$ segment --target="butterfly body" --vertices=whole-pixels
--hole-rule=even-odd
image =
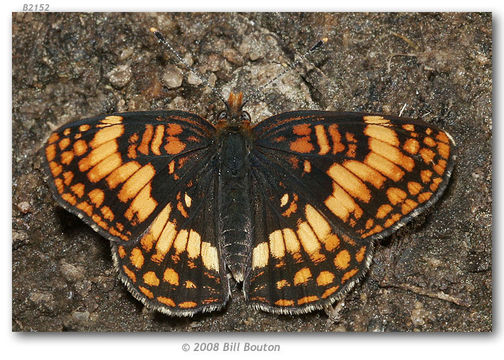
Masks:
[[[216,126],[196,115],[180,111],[159,111],[115,114],[83,120],[63,126],[50,136],[45,149],[46,168],[55,197],[62,206],[76,214],[111,242],[114,262],[122,280],[134,296],[148,306],[170,315],[187,316],[224,307],[230,298],[229,273],[242,284],[246,300],[255,307],[275,313],[299,314],[322,308],[337,301],[365,274],[371,263],[374,241],[389,235],[432,205],[446,189],[455,162],[454,142],[446,132],[422,121],[384,115],[314,111],[297,111],[276,115],[252,126],[249,115],[242,111],[242,96],[230,94],[226,112],[218,116]]]

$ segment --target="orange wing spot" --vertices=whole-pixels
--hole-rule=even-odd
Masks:
[[[426,148],[422,148],[420,151],[420,154],[425,163],[429,165],[431,164],[435,156],[435,153],[431,150]]]
[[[282,214],[282,215],[286,217],[290,217],[294,212],[295,214],[298,208],[297,206],[297,202],[298,198],[296,194],[294,194],[294,198],[291,202],[288,209],[285,210]]]
[[[49,162],[51,162],[55,159],[56,155],[56,145],[54,144],[47,146],[45,150],[46,154],[46,157]]]
[[[355,144],[349,144],[348,146],[348,150],[346,154],[347,157],[351,158],[355,158],[356,156],[357,145]]]
[[[91,217],[92,219],[97,225],[106,230],[108,229],[108,224],[102,220],[102,217],[97,214],[93,214]]]
[[[181,230],[180,230],[175,239],[173,243],[173,247],[175,250],[176,254],[179,254],[185,251],[186,249],[188,238],[188,234],[189,234],[188,230],[184,229],[183,229]]]
[[[170,136],[175,136],[181,134],[183,130],[180,124],[171,123],[167,125],[166,133]]]
[[[421,178],[424,183],[429,183],[431,179],[433,172],[429,170],[422,170],[421,173]]]
[[[90,143],[90,146],[95,149],[99,147],[103,144],[110,142],[123,135],[124,131],[124,125],[113,125],[102,129],[98,131],[95,135],[93,139]],[[112,141],[115,142],[117,141]]]
[[[367,220],[365,225],[365,229],[368,230],[372,227],[373,227],[374,223],[374,220],[370,218],[370,219]]]
[[[187,280],[186,280],[184,284],[184,287],[188,289],[192,288],[193,289],[197,288],[196,284],[194,282]]]
[[[161,234],[169,218],[169,216],[171,212],[171,204],[167,204],[164,208],[159,214],[154,221],[150,229],[150,232],[155,240],[157,240]]]
[[[344,151],[345,147],[341,142],[341,135],[338,129],[338,125],[337,124],[333,124],[329,126],[328,130],[331,137],[332,143],[333,141],[332,149],[332,153],[335,154]]]
[[[306,218],[308,222],[314,231],[317,237],[320,241],[324,242],[331,232],[331,226],[323,216],[314,208],[309,204],[305,208],[305,212]]]
[[[331,287],[324,291],[324,292],[321,296],[322,298],[326,298],[333,294],[335,292],[339,289],[339,286],[333,286],[335,287]]]
[[[294,276],[294,285],[296,286],[298,285],[307,283],[312,277],[312,276],[311,272],[309,268],[305,267],[298,271]]]
[[[106,220],[113,221],[114,219],[114,214],[111,209],[108,206],[104,206],[100,208],[100,210],[103,216]]]
[[[119,124],[122,122],[123,118],[122,116],[116,115],[110,115],[108,116],[107,116],[99,122],[103,123],[101,124],[114,125]]]
[[[285,307],[290,306],[294,306],[295,304],[296,303],[292,300],[282,299],[275,301],[275,305]]]
[[[126,252],[124,246],[118,246],[117,250],[120,257],[122,259],[126,256]]]
[[[170,298],[160,296],[156,298],[158,299],[157,300],[165,305],[172,307],[175,307],[176,305],[174,301]]]
[[[371,124],[381,124],[385,125],[390,123],[390,120],[384,118],[383,116],[379,115],[366,115],[368,116],[363,116],[363,119],[366,123]]]
[[[80,139],[82,137],[82,133],[78,133],[74,135],[74,139]]]
[[[56,177],[60,175],[63,170],[63,167],[59,164],[53,161],[52,160],[49,164],[50,169],[53,176]]]
[[[138,287],[141,292],[146,296],[151,299],[155,297],[154,296],[152,292],[146,288],[142,286],[140,286]]]
[[[385,218],[392,210],[393,209],[391,205],[387,204],[382,204],[378,209],[376,214],[376,218],[381,219]]]
[[[69,171],[63,172],[64,184],[68,186],[72,181],[74,176],[73,172]]]
[[[392,214],[389,219],[388,218],[384,225],[386,229],[387,228],[391,226],[396,223],[396,222],[402,218],[401,214],[395,213],[396,214]]]
[[[78,164],[79,169],[82,173],[86,171],[111,155],[117,152],[118,148],[117,141],[113,140],[108,142],[107,142],[96,148],[89,153],[86,157],[81,159]]]
[[[304,160],[303,166],[304,165],[303,171],[306,173],[310,173],[311,171],[311,164],[308,160]]]
[[[140,244],[142,248],[146,252],[150,252],[154,244],[155,240],[152,235],[153,234],[148,233],[144,235],[140,241]]]
[[[352,143],[356,143],[357,141],[354,134],[349,132],[347,132],[345,133],[345,137],[347,141],[347,142]]]
[[[301,137],[290,143],[290,150],[293,151],[301,153],[309,153],[313,151],[315,147],[311,144],[309,135],[304,137]]]
[[[276,230],[269,234],[269,246],[270,252],[272,256],[278,259],[282,259],[285,255],[285,246],[282,233],[281,230]]]
[[[358,269],[352,269],[344,274],[341,281],[342,284],[346,282],[347,280],[351,278],[356,274],[358,273]]]
[[[190,217],[189,216],[184,207],[181,201],[179,200],[177,203],[177,208],[182,216],[186,218]]]
[[[442,178],[434,178],[430,186],[430,190],[434,192],[436,191],[440,183],[442,182]]]
[[[398,147],[400,143],[396,132],[390,128],[378,125],[367,125],[364,131],[365,134],[373,139],[375,139],[390,145],[393,147]]]
[[[76,156],[81,156],[85,154],[88,150],[88,148],[87,143],[83,140],[79,140],[75,142],[73,146],[73,150]]]
[[[218,251],[216,247],[212,246],[211,245],[210,243],[206,242],[202,242],[201,251],[201,256],[203,264],[207,269],[212,270],[219,271],[219,262]],[[266,257],[267,255],[267,250],[266,252]],[[254,261],[253,259],[253,263],[254,265]]]
[[[354,212],[358,207],[353,198],[346,193],[337,183],[333,183],[333,192],[324,202],[324,203],[330,211],[341,219],[347,223],[350,212]]]
[[[263,242],[259,244],[253,249],[252,258],[252,269],[265,267],[268,264],[269,260],[269,251],[268,244],[267,242]]]
[[[293,132],[295,135],[302,136],[310,135],[312,130],[311,131],[310,124],[306,123],[302,124],[301,124],[293,126]]]
[[[298,224],[297,233],[298,237],[305,252],[311,256],[313,255],[317,255],[321,248],[320,243],[312,229],[310,225],[306,222],[301,222]]]
[[[161,155],[160,149],[159,149],[162,143],[162,141],[164,133],[164,125],[157,125],[156,128],[154,136],[151,143],[151,150],[153,154],[157,155]]]
[[[392,180],[396,182],[402,179],[405,173],[395,164],[384,157],[374,152],[370,152],[366,157],[364,161],[365,164],[375,169]]]
[[[93,212],[93,208],[88,202],[84,201],[85,202],[78,203],[76,207],[81,210],[85,213],[90,217],[92,216]]]
[[[295,156],[290,156],[288,159],[289,162],[295,170],[296,169],[299,167],[299,158]]]
[[[437,174],[442,175],[443,175],[446,169],[446,164],[447,164],[446,160],[444,160],[440,159],[437,164],[433,166],[433,168],[436,172]]]
[[[406,130],[411,132],[416,130],[415,129],[415,128],[413,124],[405,124],[401,126],[403,127],[402,128]]]
[[[94,190],[90,191],[88,195],[92,203],[95,204],[96,207],[100,207],[103,202],[105,195],[103,191],[99,189],[92,189]]]
[[[431,128],[427,128],[425,131],[425,132],[427,135],[431,135],[433,131]]]
[[[154,132],[153,127],[153,125],[149,124],[145,124],[145,129],[143,133],[142,140],[140,144],[137,149],[140,152],[145,155],[149,154],[149,144],[152,138]]]
[[[343,270],[347,268],[350,264],[351,258],[350,253],[346,250],[341,250],[336,256],[334,260],[334,263],[337,268]]]
[[[73,159],[74,158],[74,154],[73,151],[66,151],[61,154],[61,163],[67,165],[69,165]]]
[[[407,152],[414,155],[415,153],[416,155],[420,148],[420,144],[419,143],[416,139],[408,138],[403,145],[403,149]]]
[[[76,184],[71,187],[72,192],[79,197],[79,198],[83,196],[85,191],[85,187],[84,184],[80,183]]]
[[[365,164],[359,161],[353,160],[348,160],[343,163],[343,166],[364,181],[372,184],[377,189],[381,188],[383,184],[387,179],[377,171]]]
[[[371,200],[371,195],[370,191],[366,185],[356,176],[338,163],[334,163],[326,173],[347,192],[353,197],[357,198],[367,203]]]
[[[156,254],[151,257],[154,262],[160,263],[171,247],[175,238],[177,231],[174,222],[167,222],[156,244]]]
[[[68,193],[65,193],[61,195],[62,199],[64,200],[70,204],[74,206],[76,205],[77,201],[76,197]]]
[[[128,153],[127,151],[128,158],[132,159],[136,159],[137,157],[137,146],[136,144],[132,144],[128,146]]]
[[[409,199],[406,199],[404,203],[402,204],[401,211],[403,215],[405,215],[409,213],[415,209],[418,205],[418,203],[413,200]]]
[[[125,217],[132,220],[135,213],[140,223],[141,222],[144,222],[153,212],[156,208],[158,204],[156,200],[151,197],[151,188],[152,186],[149,182],[138,194],[131,203],[130,207],[128,209],[125,213]]]
[[[297,301],[298,305],[301,305],[307,303],[313,302],[319,300],[319,297],[314,295],[312,296],[306,296],[302,298],[301,298]]]
[[[325,286],[330,284],[333,282],[335,275],[332,273],[328,271],[322,271],[316,279],[317,285],[321,286]]]
[[[377,154],[402,167],[408,171],[412,171],[415,165],[414,160],[410,157],[403,154],[399,149],[384,142],[380,140],[370,139],[369,142],[369,146],[372,151]]]
[[[60,178],[56,178],[54,181],[54,185],[55,185],[59,194],[60,194],[64,191],[64,187],[63,180]]]
[[[134,272],[129,269],[126,265],[123,265],[123,270],[126,275],[134,282],[136,282],[136,276]]]
[[[422,203],[426,201],[429,200],[432,195],[432,193],[430,192],[425,192],[418,195],[418,200],[421,204]]]
[[[183,308],[193,308],[197,306],[197,303],[189,301],[187,301],[185,302],[180,303],[179,302],[178,307]]]
[[[439,155],[445,159],[448,159],[450,154],[450,146],[447,144],[440,142],[438,142],[437,145]]]
[[[421,191],[423,187],[420,183],[411,181],[407,183],[408,191],[411,195],[416,195]]]
[[[356,254],[355,257],[356,261],[360,263],[363,261],[366,251],[366,246],[362,246]]]
[[[316,125],[315,128],[315,132],[317,140],[317,143],[320,149],[319,152],[320,155],[324,155],[328,153],[329,152],[331,148],[329,144],[325,129],[323,125]]]
[[[284,280],[277,281],[276,284],[276,288],[278,289],[282,289],[282,288],[291,286],[289,282],[287,280],[283,279]]]
[[[70,145],[70,139],[68,138],[63,138],[59,143],[58,145],[60,149],[60,150],[64,150],[66,148]]]
[[[163,276],[163,280],[168,283],[175,286],[179,286],[179,276],[177,272],[173,269],[171,268],[167,268],[164,273]]]
[[[300,248],[300,244],[295,233],[292,229],[288,228],[283,228],[282,231],[286,249],[290,254],[294,254],[299,252]]]
[[[126,181],[133,173],[137,172],[141,168],[140,164],[134,161],[132,161],[124,164],[118,168],[113,171],[106,179],[107,182],[110,188],[113,189],[118,185]]]
[[[280,207],[282,207],[282,208],[288,203],[289,199],[289,194],[287,193],[285,193],[280,200]]]
[[[282,142],[286,141],[286,140],[285,136],[280,136],[275,138],[274,137],[273,141],[278,143],[282,143]]]
[[[118,195],[119,200],[126,203],[129,199],[134,198],[145,185],[150,182],[156,173],[155,168],[149,163],[141,168],[136,172],[125,182],[120,191]]]
[[[63,135],[66,136],[70,135],[71,131],[71,130],[70,128],[66,128],[63,132]]]
[[[388,191],[386,193],[389,200],[392,205],[397,205],[395,204],[402,203],[407,197],[407,193],[399,188],[391,187],[390,188],[386,190]]]
[[[437,144],[435,140],[430,137],[425,137],[423,140],[424,144],[425,144],[430,147],[433,147],[437,145],[435,144]]]
[[[165,146],[164,147],[165,151],[169,154],[178,154],[184,150],[186,146],[186,144],[178,139],[177,137],[170,136],[168,137],[167,138],[167,142]]]
[[[94,183],[99,181],[116,169],[121,166],[122,162],[121,154],[117,153],[114,153],[94,166],[87,174],[88,180]]]
[[[90,129],[90,125],[86,124],[82,125],[79,126],[79,131],[81,132],[85,132],[89,130]]]
[[[52,133],[48,140],[48,141],[49,144],[53,144],[55,142],[60,138],[58,134],[56,133]]]
[[[136,247],[132,249],[130,256],[130,260],[133,266],[134,266],[138,269],[141,269],[143,265],[145,260],[142,251],[137,247]]]
[[[150,286],[159,286],[160,282],[159,278],[156,275],[153,271],[148,271],[143,275],[143,279],[144,283]]]
[[[383,229],[383,227],[379,225],[376,225],[373,229],[368,232],[363,234],[362,237],[365,238],[374,234],[381,232]]]
[[[188,240],[187,245],[187,254],[190,259],[194,259],[200,256],[201,248],[201,238],[200,234],[195,231],[191,229],[190,231]]]
[[[439,132],[436,137],[436,139],[447,144],[451,143],[450,142],[450,141],[448,137],[445,133],[441,132]]]

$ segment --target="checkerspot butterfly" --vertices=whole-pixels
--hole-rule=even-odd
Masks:
[[[255,125],[243,108],[242,94],[230,93],[226,110],[220,114],[215,125],[197,115],[182,111],[156,111],[121,113],[81,120],[63,126],[51,134],[45,148],[45,164],[50,186],[59,204],[79,217],[112,243],[113,259],[121,279],[133,295],[147,306],[170,315],[185,316],[224,308],[230,297],[229,275],[242,284],[246,300],[256,308],[275,313],[297,314],[323,308],[342,298],[366,272],[371,262],[374,241],[389,235],[433,204],[446,188],[454,165],[454,142],[448,133],[422,121],[385,115],[318,111],[294,111],[273,116]]]

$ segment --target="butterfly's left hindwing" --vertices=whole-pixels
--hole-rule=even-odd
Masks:
[[[254,238],[250,272],[245,288],[251,302],[258,307],[274,312],[291,313],[306,312],[333,302],[340,297],[362,276],[369,266],[374,239],[381,238],[388,235],[426,209],[438,199],[447,185],[454,163],[454,144],[448,134],[421,121],[370,114],[301,111],[277,115],[260,123],[253,128],[255,142],[251,154],[253,186],[262,190],[254,192],[255,201],[260,204],[253,220]]]

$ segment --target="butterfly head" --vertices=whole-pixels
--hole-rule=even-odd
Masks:
[[[247,111],[243,111],[243,107],[245,104],[243,101],[243,93],[241,92],[236,94],[231,92],[229,96],[228,100],[226,104],[226,110],[221,111],[218,116],[218,121],[223,123],[228,126],[242,126],[245,124],[249,124],[251,119],[251,118]]]

